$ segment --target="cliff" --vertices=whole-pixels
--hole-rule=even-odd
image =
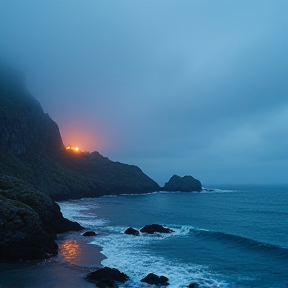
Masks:
[[[43,110],[39,102],[27,90],[24,76],[10,69],[0,67],[0,175],[7,175],[16,177],[30,183],[33,187],[57,200],[63,199],[100,196],[106,194],[137,193],[145,193],[160,190],[159,185],[141,171],[141,169],[135,166],[112,161],[96,152],[90,153],[74,153],[65,150],[62,141],[58,126]]]
[[[69,220],[63,217],[59,206],[46,195],[39,192],[26,183],[16,178],[5,176],[0,176],[0,260],[34,260],[48,258],[58,253],[58,247],[55,241],[56,234],[72,230],[78,231],[84,229],[77,223]]]
[[[4,69],[0,67],[0,147],[2,151],[9,152],[14,155],[20,155],[26,152],[36,150],[40,152],[52,153],[64,148],[63,145],[60,133],[57,125],[48,115],[44,113],[40,104],[29,92],[26,88],[24,76],[8,68]]]

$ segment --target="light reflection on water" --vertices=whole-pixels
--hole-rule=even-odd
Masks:
[[[88,244],[84,241],[80,239],[67,239],[58,243],[59,247],[59,255],[64,261],[69,263],[73,265],[84,267],[101,267],[101,261],[107,257],[100,253],[101,249],[95,245]]]
[[[61,254],[65,260],[73,264],[77,264],[77,259],[81,254],[81,247],[77,241],[75,240],[65,240],[64,242],[60,244],[59,249]]]
[[[95,245],[87,244],[86,240],[81,239],[82,235],[79,239],[63,239],[58,242],[59,252],[56,257],[43,261],[34,263],[34,262],[9,263],[4,262],[0,262],[0,288],[60,288],[69,287],[88,288],[95,287],[95,284],[88,283],[84,278],[90,271],[90,269],[96,269],[97,267],[101,267],[101,261],[106,257],[101,253],[101,249]],[[74,237],[76,236],[71,234],[66,237]]]

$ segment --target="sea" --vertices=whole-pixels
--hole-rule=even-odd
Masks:
[[[288,288],[288,185],[213,185],[206,187],[215,191],[191,192],[157,192],[148,194],[132,195],[106,196],[95,198],[87,198],[58,202],[64,216],[83,225],[89,230],[95,231],[98,235],[87,238],[91,246],[100,247],[101,253],[105,255],[102,260],[101,265],[119,269],[129,276],[130,280],[118,287],[152,287],[140,281],[149,273],[166,276],[169,280],[169,287],[174,288],[187,287],[191,283],[198,283],[200,288],[242,288],[251,287]],[[159,224],[174,230],[174,234],[150,234],[142,233],[138,236],[123,234],[128,227],[139,229],[148,224]],[[26,267],[26,270],[21,269],[9,274],[19,278],[18,285],[2,286],[0,281],[0,287],[30,287],[25,281],[24,273],[31,273],[32,268]],[[34,265],[33,271],[35,279],[40,268]],[[54,287],[75,287],[72,282],[67,286],[63,284]]]
[[[102,247],[102,252],[107,258],[100,263],[104,266],[116,268],[128,275],[131,279],[120,287],[144,287],[140,280],[150,273],[166,276],[169,280],[170,287],[186,287],[191,283],[198,283],[200,288],[230,287],[228,288],[261,287],[288,288],[288,185],[237,185],[221,186],[211,187],[215,191],[198,192],[162,192],[138,195],[105,196],[98,198],[93,198],[60,202],[62,213],[69,219],[80,222],[84,226],[99,234],[91,239],[91,244]],[[162,224],[176,231],[170,234],[156,234],[150,235],[143,233],[139,236],[127,235],[123,233],[129,226],[140,230],[145,224]]]

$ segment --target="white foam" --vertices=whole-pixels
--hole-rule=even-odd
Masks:
[[[205,188],[203,187],[204,190],[201,191],[201,194],[206,194],[225,193],[240,192],[239,190],[224,189],[210,188]],[[213,189],[213,191],[209,191],[209,189]],[[208,190],[205,190],[206,189]]]
[[[126,235],[122,232],[126,229],[119,226],[115,227],[109,226],[105,228],[112,233],[98,237],[92,244],[96,244],[103,247],[102,253],[108,258],[102,261],[102,265],[116,268],[130,276],[130,280],[120,287],[150,287],[139,281],[149,273],[154,273],[158,275],[163,275],[169,278],[170,288],[176,288],[185,287],[192,282],[196,282],[201,284],[201,287],[211,287],[209,288],[223,287],[224,283],[214,280],[217,277],[211,273],[208,268],[194,263],[187,264],[178,262],[177,259],[167,259],[162,257],[149,254],[145,248],[156,241],[164,241],[168,237],[179,237],[179,235],[187,235],[192,228],[196,229],[191,226],[183,226],[178,228],[172,227],[175,231],[175,233],[167,234],[155,234],[151,235],[144,233],[139,236]]]
[[[88,205],[87,203],[89,199],[82,204],[78,204],[80,203],[78,201],[76,205],[73,201],[58,202],[58,204],[64,217],[72,221],[76,221],[83,226],[87,228],[91,228],[91,229],[95,227],[103,226],[109,222],[108,220],[104,219],[100,219],[93,213],[89,213],[88,210],[97,208],[97,205],[93,203],[94,204]]]
[[[130,193],[126,194],[128,193],[119,194],[119,195],[124,196],[136,196],[143,195],[141,196],[146,195],[151,195],[161,193],[160,191],[155,191],[153,192],[142,193],[138,193],[128,194]]]
[[[179,225],[169,224],[170,225],[166,225],[170,228],[175,231],[175,232],[171,234],[167,234],[167,235],[176,236],[185,236],[190,234],[191,232],[196,231],[209,231],[209,230],[192,226],[188,225],[184,225],[180,226]]]
[[[111,194],[113,195],[104,195],[100,197],[102,198],[115,198],[119,197],[119,195],[115,195]]]
[[[171,237],[185,237],[190,233],[196,230],[205,230],[193,226],[168,224],[167,226],[175,231],[174,233],[162,234],[149,234],[143,233],[139,236],[126,235],[124,232],[127,227],[119,226],[109,226],[109,221],[105,219],[99,219],[94,213],[89,213],[89,210],[97,208],[95,201],[83,201],[83,205],[82,203],[70,201],[58,203],[64,216],[71,220],[79,222],[83,226],[93,229],[95,226],[99,226],[104,233],[99,234],[91,243],[103,247],[102,253],[108,258],[102,261],[102,265],[116,268],[125,273],[130,277],[129,281],[119,287],[152,287],[139,281],[149,273],[154,273],[158,275],[163,275],[169,278],[170,288],[183,288],[188,286],[191,282],[195,282],[199,283],[201,288],[238,287],[215,279],[224,278],[211,271],[207,267],[193,263],[182,263],[175,259],[168,259],[161,256],[152,255],[147,251],[147,247],[155,242],[164,241]]]

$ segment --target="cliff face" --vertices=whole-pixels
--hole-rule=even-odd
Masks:
[[[36,188],[55,199],[62,199],[88,197],[93,197],[108,194],[133,193],[145,193],[160,190],[158,184],[142,172],[138,167],[111,161],[97,152],[89,153],[77,153],[69,152],[64,149],[58,126],[43,110],[40,104],[26,89],[24,77],[18,73],[0,67],[0,174],[17,177],[31,184]]]
[[[46,153],[58,151],[63,148],[63,145],[60,133],[57,125],[48,115],[44,113],[38,101],[29,93],[25,87],[25,80],[15,72],[0,69],[0,136],[0,148],[15,155],[19,155],[35,149],[45,151]]]
[[[78,231],[84,229],[78,223],[65,219],[60,211],[60,207],[46,195],[39,192],[29,185],[22,181],[12,177],[4,176],[0,177],[0,260],[31,260],[47,258],[57,254],[57,245],[55,241],[56,233],[61,233],[70,230]]]

